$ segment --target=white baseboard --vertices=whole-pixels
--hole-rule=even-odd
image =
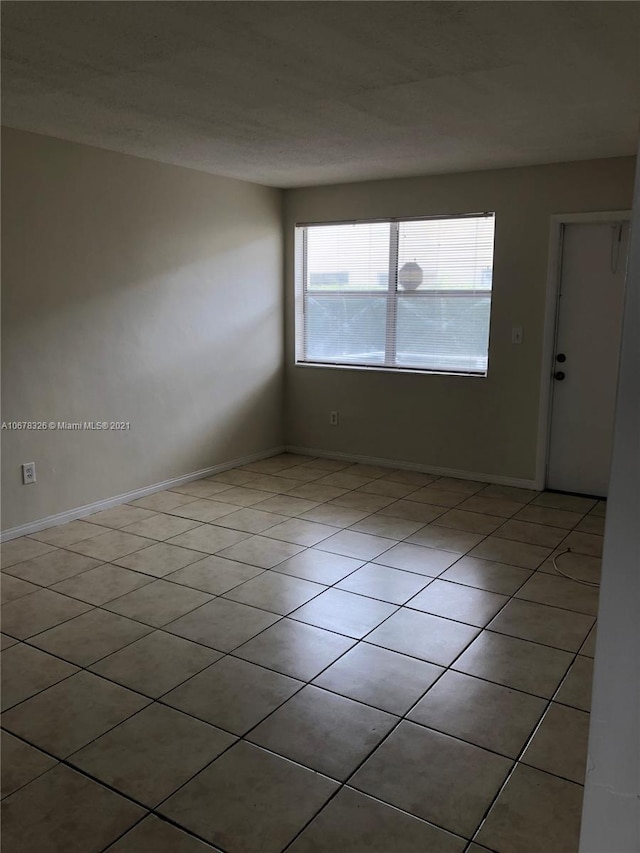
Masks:
[[[500,485],[539,490],[536,480],[530,479],[515,478],[492,474],[455,469],[430,466],[405,461],[328,451],[325,450],[287,445],[285,450],[292,453],[381,466],[413,471],[440,476],[452,477],[465,480],[471,480]]]
[[[158,483],[89,504],[5,530],[0,533],[0,542],[3,542],[82,518],[97,512],[161,491],[215,474],[238,466],[248,464],[275,455],[284,451],[285,447],[279,446],[273,448],[183,475]]]
[[[0,543],[88,516],[94,513],[161,491],[272,456],[285,451],[298,454],[388,467],[462,479],[523,488],[539,489],[535,480],[514,478],[499,475],[422,465],[405,461],[328,451],[322,449],[293,446],[279,446],[174,478],[47,517],[5,530],[0,533]]]

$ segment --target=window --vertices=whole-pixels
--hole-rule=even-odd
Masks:
[[[298,226],[296,232],[296,363],[487,375],[495,215],[488,214]]]

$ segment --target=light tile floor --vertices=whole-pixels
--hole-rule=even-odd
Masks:
[[[2,545],[2,660],[3,668],[2,797],[4,853],[206,853],[207,849],[236,853],[426,853],[576,853],[584,776],[598,590],[560,576],[551,558],[570,546],[558,565],[570,574],[592,582],[599,578],[605,504],[598,501],[284,453]]]

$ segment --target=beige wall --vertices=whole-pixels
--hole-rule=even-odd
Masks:
[[[640,399],[638,379],[640,360],[640,170],[636,178],[623,325],[610,486],[608,498],[602,569],[587,767],[585,782],[580,853],[600,853],[604,851],[637,852],[640,848],[640,672],[637,653],[640,648],[640,530]]]
[[[288,445],[351,454],[357,454],[473,473],[528,480],[535,478],[550,214],[631,208],[634,158],[615,159],[463,174],[289,190],[285,194],[286,287],[287,299],[286,411],[286,438]],[[295,223],[338,220],[464,213],[479,211],[496,211],[495,261],[488,378],[399,374],[330,368],[295,367],[294,359],[292,240]],[[512,326],[524,327],[524,344],[511,345]],[[340,411],[340,426],[331,428],[327,419],[330,410]]]
[[[281,193],[271,189],[7,129],[3,133],[3,419],[56,421],[117,420],[132,422],[129,432],[3,432],[3,530],[279,445],[283,438],[283,406]],[[550,213],[629,208],[631,201],[634,159],[621,158],[583,163],[292,190],[285,193],[287,332],[285,433],[288,444],[519,479],[534,478]],[[496,210],[496,247],[489,375],[486,379],[294,367],[293,362],[293,224],[305,221],[466,212]],[[22,486],[20,462],[36,461],[38,483]],[[511,326],[524,325],[524,345],[511,345]],[[340,427],[328,426],[328,411],[340,410]]]
[[[2,300],[3,366],[2,419],[7,420],[82,421],[131,421],[129,432],[3,432],[3,530],[282,444],[282,284],[281,195],[279,191],[9,129],[3,133],[3,289]],[[22,486],[20,462],[36,462],[37,484]]]

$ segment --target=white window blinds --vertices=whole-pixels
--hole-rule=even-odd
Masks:
[[[296,362],[485,375],[487,371],[494,235],[494,214],[301,226],[296,229]]]

